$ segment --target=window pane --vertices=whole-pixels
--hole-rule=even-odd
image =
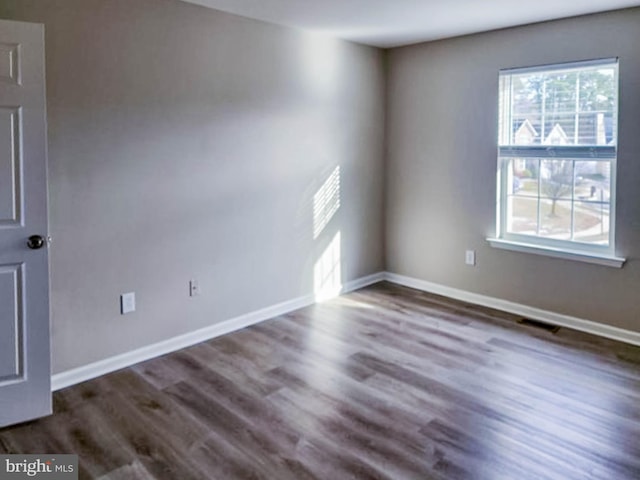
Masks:
[[[503,74],[501,78],[501,106],[500,137],[502,145],[615,145],[617,126],[616,116],[617,94],[617,62],[606,65],[582,67],[570,67],[558,70]]]
[[[544,137],[542,141],[543,145],[568,145],[579,144],[575,131],[576,119],[575,113],[564,113],[548,114],[545,119],[544,132]]]
[[[607,66],[600,68],[595,68],[580,72],[579,105],[581,111],[591,111],[614,112],[615,110],[617,85],[616,87],[615,69],[611,66]]]
[[[503,157],[502,160],[506,162],[507,176],[507,194],[511,195],[526,196],[538,196],[538,176],[540,161],[535,158],[509,158]]]
[[[507,184],[507,194],[528,195],[537,195],[537,185],[532,190],[531,181],[532,173],[527,167],[528,159],[516,158],[508,159],[507,169],[508,173]]]
[[[574,198],[577,200],[587,201],[606,202],[610,202],[611,167],[610,163],[605,161],[575,161],[575,181]]]
[[[508,204],[507,209],[507,232],[526,235],[537,235],[538,222],[537,220],[538,214],[538,202],[537,198],[514,196],[509,196],[507,200]]]
[[[548,75],[543,86],[543,97],[545,110],[541,114],[543,123],[540,127],[542,143],[546,145],[567,145],[575,143],[575,130],[576,100],[578,88],[576,71],[565,71]]]
[[[513,101],[511,113],[512,123],[506,128],[510,128],[509,144],[524,145],[540,144],[541,140],[539,131],[539,127],[541,119],[542,103],[541,87],[544,76],[543,74],[540,78],[529,75],[513,75]],[[535,125],[539,125],[537,129]]]
[[[572,199],[573,177],[573,160],[542,160],[540,164],[540,177],[541,185],[540,192],[541,196],[554,200],[563,199]]]
[[[600,203],[576,202],[574,208],[574,240],[587,243],[607,245],[609,240],[609,228],[610,208],[608,203]]]
[[[540,139],[538,131],[533,126],[526,116],[522,115],[519,115],[514,118],[514,126],[513,139],[511,140],[511,144],[520,145],[534,145],[540,143]]]
[[[568,201],[548,199],[540,199],[540,236],[562,240],[571,240],[571,231],[572,213],[571,209],[572,203]]]

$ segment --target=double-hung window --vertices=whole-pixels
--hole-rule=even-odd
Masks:
[[[505,70],[499,72],[499,111],[497,243],[517,245],[547,251],[606,258],[614,256],[615,180],[617,147],[618,59],[601,59],[590,61]]]

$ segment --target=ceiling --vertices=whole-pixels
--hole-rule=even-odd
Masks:
[[[341,38],[378,47],[391,47],[531,23],[635,6],[640,6],[640,0],[448,0],[184,0],[189,2],[251,18],[288,26],[326,33]]]

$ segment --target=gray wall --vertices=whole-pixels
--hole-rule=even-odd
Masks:
[[[342,280],[347,281],[382,270],[383,212],[384,68],[382,51],[241,18],[172,0],[1,0],[0,18],[45,23],[49,137],[50,224],[54,242],[51,253],[53,370],[57,373],[225,320],[238,315],[314,292],[314,265],[338,230],[341,234]],[[341,207],[319,237],[313,238],[313,196],[338,165],[341,172]],[[137,313],[119,316],[119,294],[129,290],[137,292]],[[188,279],[198,278],[203,292],[199,298],[188,298]]]
[[[640,9],[559,21],[390,50],[386,55],[381,51],[228,15],[172,0],[1,0],[0,18],[39,22],[46,25],[51,231],[55,239],[51,254],[53,372],[65,371],[314,291],[314,266],[336,233],[340,232],[343,282],[384,269],[393,272],[630,329],[640,331],[635,295],[640,284],[640,200],[636,183],[640,177],[640,101]],[[618,184],[617,253],[630,259],[622,270],[493,249],[484,241],[495,229],[497,69],[619,55],[621,79]],[[313,196],[338,165],[341,170],[341,207],[318,238],[313,237]],[[119,316],[119,293],[136,291],[139,311],[128,316]],[[188,298],[188,279],[197,277],[204,293],[198,298]],[[465,248],[478,250],[478,265],[474,268],[463,265]]]
[[[640,8],[493,32],[395,49],[389,52],[388,103],[388,154],[386,168],[386,263],[389,271],[473,292],[496,297],[640,332],[640,308],[637,301],[640,288],[640,157],[640,54]],[[492,249],[484,239],[495,234],[497,140],[497,73],[498,69],[613,56],[620,57],[620,112],[617,196],[617,254],[629,258],[622,270],[541,256]],[[464,265],[464,252],[468,247],[477,251],[477,267]]]

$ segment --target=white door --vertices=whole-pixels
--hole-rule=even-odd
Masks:
[[[44,29],[43,25],[18,22],[0,21],[0,427],[51,414],[48,261],[47,240],[48,228],[47,201],[45,103],[44,64]]]

